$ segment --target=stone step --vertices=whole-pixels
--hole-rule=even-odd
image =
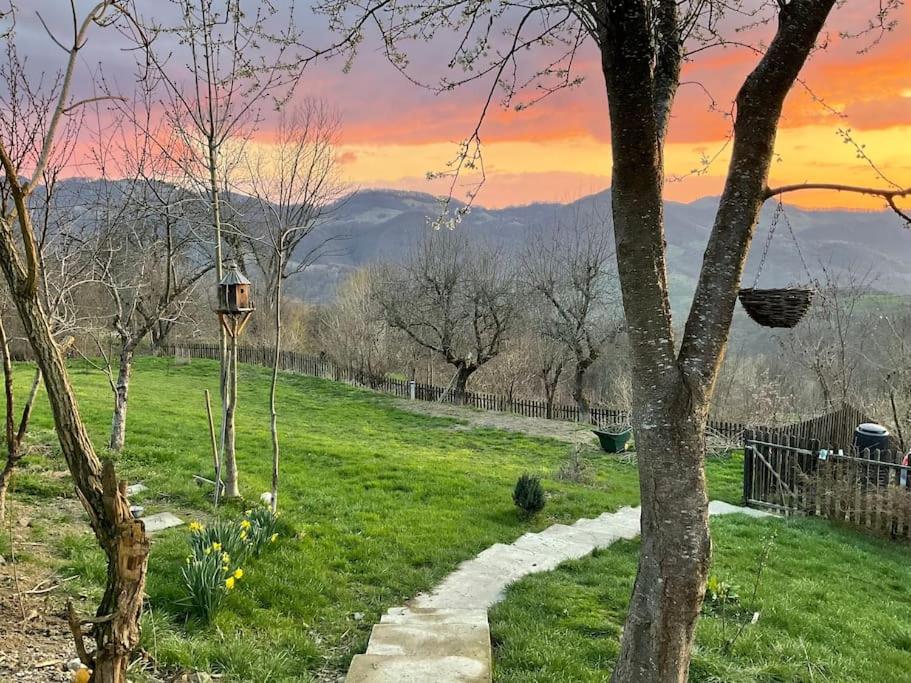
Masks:
[[[489,661],[457,656],[389,656],[365,654],[354,656],[346,678],[346,683],[491,683],[491,669]]]
[[[508,584],[515,580],[516,576],[504,575],[501,571],[481,565],[476,565],[461,568],[449,576],[430,594],[419,596],[415,599],[415,606],[427,608],[451,609],[462,608],[485,610],[503,597],[503,592]]]
[[[606,517],[593,520],[580,521],[573,525],[573,528],[592,532],[593,533],[606,533],[614,535],[614,541],[618,538],[627,538],[631,535],[639,535],[640,528],[638,520],[632,522],[626,519]]]
[[[413,607],[402,607],[392,608],[382,615],[380,623],[385,624],[449,624],[488,625],[486,609],[478,609],[425,607],[420,605]]]
[[[489,661],[491,657],[489,625],[461,624],[386,624],[381,623],[373,627],[366,654],[371,655],[396,656],[454,656]]]

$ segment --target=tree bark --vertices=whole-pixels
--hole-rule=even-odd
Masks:
[[[590,414],[590,405],[585,395],[585,379],[590,363],[583,361],[576,361],[573,376],[572,393],[572,397],[576,405],[580,421],[587,422]]]
[[[139,642],[139,624],[145,583],[149,545],[142,521],[132,519],[125,491],[125,482],[117,482],[112,462],[106,461],[102,468],[82,421],[74,394],[70,385],[63,355],[52,336],[47,317],[38,298],[19,291],[14,299],[19,315],[43,376],[61,449],[75,483],[76,492],[88,514],[91,526],[108,559],[108,572],[105,593],[96,615],[100,619],[93,627],[96,648],[92,664],[92,680],[105,683],[124,683],[130,655]],[[20,275],[14,269],[13,256],[4,240],[0,240],[0,262],[14,291]]]
[[[120,352],[117,379],[114,385],[114,406],[109,443],[110,450],[119,452],[123,449],[125,442],[129,386],[132,372],[133,350],[129,344],[124,344]]]
[[[743,268],[762,203],[782,106],[835,0],[809,0],[780,5],[778,33],[738,94],[730,168],[678,355],[675,351],[667,286],[663,208],[663,149],[669,113],[678,82],[681,60],[677,4],[669,0],[655,4],[655,17],[637,0],[624,0],[608,4],[601,58],[609,102],[613,161],[612,206],[619,273],[629,335],[633,386],[633,422],[639,456],[642,539],[638,571],[613,682],[682,683],[687,680],[697,621],[704,594],[711,549],[708,532],[703,437],[709,404],[725,350]]]
[[[461,404],[465,402],[466,398],[467,384],[471,376],[477,368],[471,365],[461,364],[456,366],[457,370],[452,393],[455,402]]]

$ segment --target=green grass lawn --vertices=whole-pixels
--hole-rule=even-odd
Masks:
[[[754,520],[739,516],[712,519],[714,550],[712,576],[736,587],[740,606],[726,608],[724,619],[719,608],[707,608],[699,624],[696,650],[691,670],[691,681],[727,683],[768,682],[911,682],[911,553],[907,546],[860,536],[817,519],[781,520]],[[491,626],[495,647],[495,681],[506,683],[581,683],[607,681],[619,648],[619,638],[636,570],[638,542],[621,542],[586,559],[565,564],[551,573],[530,576],[510,588],[506,600],[491,611]],[[770,549],[755,599],[756,573],[761,549],[768,543]],[[741,626],[759,611],[758,622],[744,626],[741,636],[726,648]]]
[[[570,445],[404,412],[388,397],[321,380],[283,374],[279,391],[283,462],[281,501],[283,533],[275,547],[245,568],[245,576],[213,623],[205,627],[187,619],[182,605],[181,568],[188,550],[186,526],[156,535],[152,547],[142,645],[161,666],[217,671],[228,681],[308,681],[322,673],[343,672],[352,655],[363,651],[372,625],[384,610],[432,587],[459,564],[495,542],[510,542],[523,533],[639,502],[635,467],[592,451],[596,478],[590,486],[554,480],[554,472],[570,450]],[[808,521],[783,526],[761,595],[760,624],[747,630],[728,658],[719,653],[718,617],[704,619],[694,671],[700,680],[862,680],[841,674],[868,668],[885,681],[911,640],[899,617],[910,594],[906,551]],[[636,544],[626,543],[588,560],[519,583],[493,615],[500,681],[602,681],[611,665],[635,567]],[[117,465],[123,477],[151,488],[137,500],[151,512],[172,510],[187,520],[212,518],[209,492],[194,485],[192,474],[209,474],[212,468],[203,390],[217,394],[217,364],[203,360],[175,368],[168,360],[140,359],[132,385],[127,446]],[[104,561],[83,521],[75,524],[48,499],[73,496],[60,456],[51,448],[29,456],[14,483],[13,499],[40,510],[29,529],[33,540],[46,540],[60,575],[81,577],[66,585],[71,595],[87,597],[80,609],[94,609],[104,577]],[[268,371],[242,366],[238,434],[241,487],[249,502],[269,487]],[[716,572],[745,591],[756,555],[771,522],[716,521]],[[75,364],[71,370],[84,418],[97,445],[106,443],[112,401],[105,376],[85,364]],[[517,476],[526,471],[541,475],[549,497],[545,512],[529,523],[517,517],[510,495]],[[740,500],[741,457],[708,463],[710,496],[736,503]],[[32,441],[54,443],[49,413],[42,398],[36,412]],[[223,514],[240,516],[244,503],[228,504]],[[24,391],[30,373],[19,372],[19,389]]]
[[[433,586],[460,563],[495,542],[510,542],[527,531],[638,503],[636,467],[595,455],[596,481],[590,486],[554,481],[553,474],[570,449],[567,444],[494,430],[467,428],[454,420],[421,416],[395,409],[390,398],[325,381],[283,374],[279,394],[283,463],[280,503],[287,532],[271,552],[246,568],[246,575],[212,625],[203,627],[187,621],[179,602],[182,596],[180,570],[188,550],[186,526],[155,536],[150,562],[143,646],[162,664],[224,672],[230,681],[307,680],[314,671],[344,669],[351,656],[364,649],[371,625],[383,611]],[[131,389],[127,446],[119,461],[119,472],[131,482],[143,481],[151,490],[137,500],[151,512],[171,509],[186,519],[208,519],[212,511],[205,492],[192,482],[192,474],[209,474],[212,466],[203,392],[208,387],[217,396],[217,364],[203,361],[173,368],[168,360],[140,359]],[[268,372],[242,366],[237,440],[242,492],[253,502],[269,487],[271,460],[268,426]],[[82,576],[70,589],[95,597],[104,577],[104,560],[81,525],[60,542],[61,572]],[[112,401],[105,376],[85,365],[75,365],[72,374],[84,418],[97,445],[106,443]],[[14,497],[46,506],[48,496],[72,495],[66,478],[48,476],[48,471],[64,469],[58,455],[30,456],[15,483]],[[517,477],[526,471],[541,475],[549,495],[546,511],[531,523],[518,519],[510,493]],[[738,462],[714,465],[715,496],[739,498]],[[33,420],[38,439],[52,440],[50,415],[42,399]],[[238,503],[227,510],[235,516],[243,509]],[[29,372],[18,373],[23,389]]]

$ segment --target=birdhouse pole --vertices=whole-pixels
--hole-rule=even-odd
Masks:
[[[217,506],[223,487],[227,496],[234,497],[239,496],[237,464],[233,446],[234,436],[234,418],[236,413],[237,395],[238,338],[243,332],[255,309],[252,296],[252,284],[240,271],[235,263],[230,263],[224,276],[217,286],[218,304],[216,312],[229,340],[227,366],[228,370],[227,385],[223,401],[220,455],[216,464],[215,482],[215,505]],[[222,463],[224,464],[226,482],[222,482]],[[225,448],[230,438],[232,447]]]

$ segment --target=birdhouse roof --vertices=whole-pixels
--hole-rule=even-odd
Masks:
[[[225,286],[251,284],[250,280],[245,277],[239,270],[236,264],[231,264],[224,275],[224,276],[219,284]]]

